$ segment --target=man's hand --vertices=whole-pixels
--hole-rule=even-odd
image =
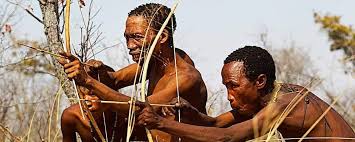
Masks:
[[[137,124],[145,127],[149,129],[156,129],[160,128],[161,124],[161,122],[164,118],[158,115],[150,105],[146,103],[145,108],[143,109],[138,117],[137,122],[138,122]]]
[[[85,86],[86,86],[87,80],[91,78],[90,77],[85,70],[83,65],[79,60],[79,59],[72,55],[71,54],[69,55],[65,53],[60,53],[61,55],[66,57],[66,59],[62,58],[60,58],[59,57],[58,62],[63,65],[65,73],[67,73],[69,79],[75,79],[78,85]]]
[[[198,109],[197,109],[190,104],[189,102],[184,99],[180,97],[180,101],[179,103],[177,98],[171,99],[173,100],[168,103],[176,106],[174,107],[162,107],[162,113],[165,115],[171,115],[176,114],[177,110],[179,110],[180,109],[182,117],[186,118],[190,118],[199,114],[199,113]]]
[[[102,104],[96,101],[100,99],[96,96],[85,95],[84,98],[85,100],[89,100],[87,101],[86,102],[86,103],[88,107],[89,110],[92,111],[97,111],[101,109],[102,109]]]
[[[104,65],[101,61],[92,59],[89,59],[91,60],[87,61],[84,67],[87,72],[87,73],[91,75],[92,74],[97,74],[99,70],[103,68],[104,66]]]

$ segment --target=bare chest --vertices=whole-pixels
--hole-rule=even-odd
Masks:
[[[163,77],[155,76],[151,76],[153,77],[149,78],[148,85],[148,95],[154,94],[155,93],[161,91],[166,88],[168,84],[172,82],[170,80],[174,78],[171,78],[176,76],[161,76]]]

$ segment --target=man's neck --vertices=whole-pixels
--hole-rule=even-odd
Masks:
[[[159,52],[153,55],[152,59],[153,61],[151,65],[151,71],[158,73],[163,75],[172,72],[174,72],[175,65],[174,54],[173,49],[172,49],[168,47],[162,47]],[[176,60],[178,60],[177,58]]]
[[[267,106],[268,105],[271,100],[272,102],[273,95],[271,91],[269,94],[268,92],[265,96],[264,94],[263,97],[261,97],[259,104],[263,107]]]

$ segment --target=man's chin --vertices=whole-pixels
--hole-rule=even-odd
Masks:
[[[238,105],[235,105],[231,104],[232,109],[235,109],[236,110],[240,113],[244,114],[244,113],[248,111],[246,110],[242,107]]]
[[[144,62],[144,58],[138,59],[140,58],[132,58],[133,61],[137,63],[139,62],[139,59],[142,64]]]

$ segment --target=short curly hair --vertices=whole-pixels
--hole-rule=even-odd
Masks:
[[[224,64],[226,64],[234,61],[243,62],[243,63],[245,70],[246,77],[247,77],[249,81],[255,81],[260,74],[265,74],[267,78],[266,85],[261,91],[265,93],[271,93],[274,87],[273,85],[276,78],[275,73],[275,65],[274,61],[272,57],[267,50],[264,49],[260,47],[254,46],[247,46],[238,49],[229,54],[228,57],[224,60]]]
[[[153,30],[157,32],[161,27],[164,22],[168,16],[171,10],[171,9],[164,5],[155,3],[146,3],[148,4],[143,4],[130,11],[128,14],[129,18],[131,16],[143,16],[147,21],[149,24],[151,21],[151,28],[153,28]],[[175,14],[173,14],[169,20],[167,25],[165,28],[169,33],[169,37],[168,42],[169,40],[169,46],[173,47],[173,33],[175,32],[176,28],[176,21]]]

